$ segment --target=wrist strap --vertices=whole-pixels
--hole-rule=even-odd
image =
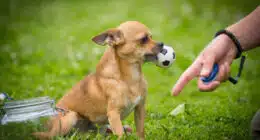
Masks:
[[[235,58],[239,58],[241,56],[242,52],[243,51],[240,43],[237,38],[233,35],[234,34],[229,31],[224,29],[219,31],[215,34],[215,38],[216,37],[221,34],[225,34],[226,35],[232,40],[235,45],[237,49],[237,53]]]
[[[242,56],[241,59],[238,72],[237,76],[235,78],[231,77],[228,78],[229,81],[234,84],[237,84],[238,80],[240,77],[242,73],[243,67],[246,57],[244,56]]]
[[[242,58],[241,59],[238,72],[237,76],[235,78],[231,77],[228,78],[228,79],[231,83],[236,84],[238,81],[238,79],[241,75],[243,67],[246,57],[244,56],[241,57],[241,53],[242,55],[243,50],[240,43],[236,37],[235,38],[234,34],[227,30],[224,29],[219,31],[215,34],[215,38],[216,37],[221,34],[225,34],[226,35],[232,40],[235,45],[237,49],[237,53],[235,59],[236,57],[236,59],[240,57]]]

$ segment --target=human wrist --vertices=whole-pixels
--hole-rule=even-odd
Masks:
[[[215,37],[220,36],[218,35],[224,34],[230,38],[228,39],[231,39],[235,46],[237,51],[236,56],[235,58],[239,58],[241,55],[243,51],[242,47],[240,42],[234,34],[235,33],[233,33],[228,30],[224,29],[225,30],[219,30],[215,35]]]
[[[233,58],[234,60],[236,58],[237,50],[236,46],[235,45],[231,39],[230,37],[225,34],[221,34],[216,37],[219,38],[221,41],[222,39],[226,47],[226,49],[230,54],[231,56],[232,54]]]

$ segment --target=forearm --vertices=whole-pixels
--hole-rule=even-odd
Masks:
[[[227,30],[231,31],[237,38],[241,44],[243,50],[246,51],[257,47],[260,46],[260,7],[259,5],[256,9],[244,18],[242,19],[238,22],[228,27]]]

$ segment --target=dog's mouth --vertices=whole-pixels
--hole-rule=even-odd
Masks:
[[[157,54],[154,54],[148,53],[144,55],[144,61],[147,62],[153,62],[157,61]]]
[[[151,51],[152,51],[152,53],[150,52],[151,53],[146,53],[144,56],[144,61],[147,62],[154,62],[158,60],[157,55],[158,54],[162,51],[163,46],[155,46],[157,47],[153,47]]]

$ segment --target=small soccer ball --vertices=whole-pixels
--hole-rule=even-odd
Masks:
[[[160,53],[157,54],[157,60],[156,65],[163,68],[167,68],[170,67],[175,60],[176,58],[175,53],[172,47],[168,46],[163,46],[163,48],[160,52]]]

